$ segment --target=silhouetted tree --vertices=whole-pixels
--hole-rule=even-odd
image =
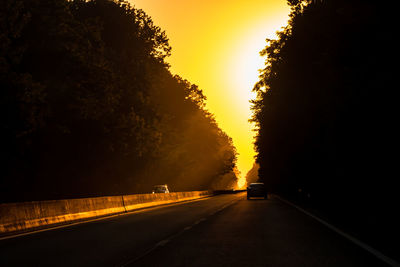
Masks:
[[[149,192],[155,183],[169,183],[172,190],[192,190],[209,189],[217,180],[225,180],[226,173],[232,173],[236,160],[236,152],[231,140],[217,125],[211,114],[205,108],[205,97],[198,87],[181,78],[170,73],[165,58],[170,55],[171,49],[166,35],[143,10],[133,8],[126,1],[94,0],[34,0],[30,1],[4,0],[0,6],[0,72],[2,120],[1,129],[4,136],[2,140],[3,170],[5,174],[0,181],[1,201],[14,201],[63,198],[143,192]]]
[[[254,117],[258,130],[256,145],[260,178],[274,191],[295,199],[302,193],[311,205],[330,214],[332,218],[348,225],[364,225],[358,229],[381,229],[383,224],[394,225],[392,217],[386,212],[394,207],[390,204],[398,201],[393,189],[395,182],[393,175],[396,171],[391,151],[397,146],[395,121],[397,116],[396,91],[393,85],[396,84],[392,58],[397,51],[395,44],[395,13],[374,1],[288,1],[292,8],[288,26],[278,34],[278,40],[268,40],[268,46],[260,53],[267,57],[265,67],[254,89],[258,95],[253,103]],[[380,238],[381,234],[376,231],[367,238]]]
[[[258,182],[259,178],[258,172],[259,168],[259,164],[258,163],[254,163],[252,167],[248,172],[246,175],[246,183],[248,184]]]

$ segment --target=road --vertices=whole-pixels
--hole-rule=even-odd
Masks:
[[[223,195],[196,201],[133,212],[127,215],[116,216],[104,219],[36,233],[4,240],[0,240],[0,266],[319,266],[387,266],[373,255],[352,243],[312,218],[274,197],[267,200],[246,200],[244,193],[233,195]]]

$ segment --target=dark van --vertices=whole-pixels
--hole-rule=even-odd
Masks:
[[[251,183],[247,188],[247,199],[249,199],[252,197],[263,197],[265,200],[268,197],[266,188],[264,184],[265,183]]]

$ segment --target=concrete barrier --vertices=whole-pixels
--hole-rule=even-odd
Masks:
[[[0,204],[0,235],[3,235],[52,226],[58,224],[63,224],[75,221],[80,220],[121,213],[138,209],[148,207],[171,203],[185,201],[210,196],[212,192],[206,191],[193,191],[191,192],[177,192],[166,194],[142,194],[104,197],[73,199],[29,202]]]
[[[134,210],[140,208],[170,203],[195,199],[207,196],[211,194],[209,191],[192,191],[190,192],[175,192],[167,194],[147,194],[129,195],[123,196],[124,205],[127,211]]]

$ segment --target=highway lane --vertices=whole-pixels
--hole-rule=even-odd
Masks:
[[[353,266],[365,267],[372,266],[389,266],[371,254],[295,208],[273,197],[268,200],[257,199],[248,201],[244,198],[216,214],[190,230],[166,243],[139,260],[125,266],[273,266],[313,266],[317,267],[326,266],[338,267]]]
[[[240,195],[220,195],[220,196],[179,204],[147,209],[128,214],[62,228],[4,240],[0,240],[0,266],[120,266],[144,254],[153,248],[157,243],[178,233],[186,227],[190,226],[238,199]]]
[[[246,200],[243,193],[235,195],[223,195],[189,203],[146,210],[112,218],[0,241],[0,266],[7,266],[342,266],[387,266],[368,252],[367,252],[303,213],[275,198],[267,200]]]

